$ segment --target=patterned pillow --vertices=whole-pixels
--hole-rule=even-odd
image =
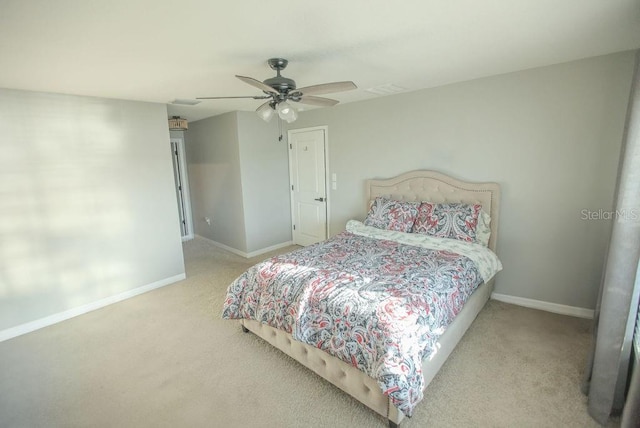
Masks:
[[[420,202],[407,202],[391,200],[380,197],[377,197],[373,203],[364,222],[365,225],[383,229],[404,232],[410,232],[416,219]]]
[[[476,231],[481,205],[477,204],[472,205],[459,203],[446,203],[440,204],[424,202],[419,207],[418,215],[411,232],[423,234],[435,237],[446,238],[474,242],[476,241]]]

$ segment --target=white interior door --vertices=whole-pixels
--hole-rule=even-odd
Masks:
[[[288,131],[292,213],[293,223],[293,240],[295,244],[306,246],[327,239],[327,201],[326,178],[326,127]]]

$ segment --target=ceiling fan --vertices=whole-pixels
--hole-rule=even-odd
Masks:
[[[277,72],[277,76],[261,81],[249,77],[236,75],[238,79],[263,91],[264,95],[250,96],[204,97],[196,98],[201,100],[212,99],[223,99],[240,98],[263,99],[268,100],[255,110],[261,118],[268,122],[277,113],[280,118],[290,123],[297,119],[297,112],[289,102],[293,102],[324,107],[339,104],[337,100],[316,96],[314,95],[333,93],[356,89],[358,87],[351,81],[334,82],[298,88],[294,80],[281,76],[281,71],[287,67],[288,60],[281,58],[272,58],[267,61],[269,66]]]

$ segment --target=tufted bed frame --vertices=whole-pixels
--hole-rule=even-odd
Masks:
[[[294,340],[290,334],[253,320],[242,319],[241,323],[245,331],[249,330],[355,398],[388,420],[390,428],[397,427],[405,417],[382,392],[376,380],[350,365],[316,348]],[[392,199],[406,201],[459,202],[482,205],[484,210],[491,215],[489,248],[495,252],[498,227],[500,188],[497,183],[475,183],[462,181],[434,171],[413,171],[388,179],[374,179],[366,181],[366,209],[377,196],[384,196]],[[437,342],[436,351],[423,359],[423,372],[426,387],[434,377],[490,297],[494,279],[478,287],[458,315]]]

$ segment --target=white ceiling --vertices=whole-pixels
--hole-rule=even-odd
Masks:
[[[260,91],[234,78],[235,73],[263,80],[275,74],[265,63],[269,57],[286,57],[290,62],[283,75],[295,79],[299,87],[332,81],[353,80],[360,89],[328,96],[346,103],[376,97],[365,89],[390,84],[413,90],[631,49],[640,48],[640,0],[430,0],[392,1],[364,0],[321,1],[277,0],[216,1],[212,0],[0,0],[0,87],[166,103],[178,98],[192,99],[199,96],[261,95]],[[194,107],[169,106],[169,114],[179,114],[191,121],[233,110],[253,110],[262,102],[254,100],[207,100]]]

